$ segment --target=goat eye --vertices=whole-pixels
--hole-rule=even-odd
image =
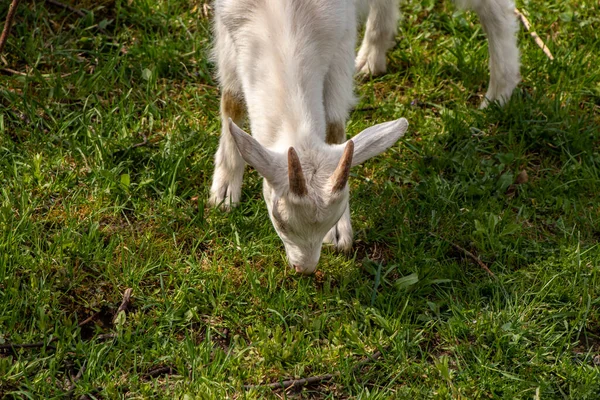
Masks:
[[[274,212],[273,215],[273,223],[277,230],[281,233],[287,233],[287,225],[280,219],[280,215],[279,214]]]
[[[282,223],[278,221],[275,221],[275,225],[280,233],[287,233],[287,229],[285,225]]]
[[[279,230],[283,231],[285,228],[285,223],[282,218],[277,206],[277,202],[272,209],[272,215],[274,224],[276,225]]]

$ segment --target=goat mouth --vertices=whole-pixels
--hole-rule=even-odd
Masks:
[[[315,270],[316,269],[310,269],[302,268],[302,267],[295,264],[290,265],[293,267],[296,272],[302,275],[308,276],[314,274]]]

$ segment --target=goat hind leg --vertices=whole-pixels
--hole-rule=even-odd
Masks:
[[[360,74],[371,75],[379,75],[385,73],[386,69],[386,53],[394,44],[394,39],[400,14],[399,11],[399,0],[368,0],[369,10],[363,40],[355,62],[355,68]]]
[[[241,189],[245,165],[244,161],[240,154],[230,133],[228,121],[230,117],[238,126],[242,124],[245,114],[244,104],[241,96],[229,91],[225,90],[221,98],[221,106],[222,128],[219,146],[215,156],[215,167],[209,201],[213,206],[220,206],[226,210],[239,203],[241,195]]]
[[[466,6],[472,9],[477,13],[484,30],[488,38],[489,46],[489,56],[490,80],[487,92],[480,108],[484,108],[490,103],[496,101],[501,105],[505,104],[510,98],[514,89],[520,81],[519,62],[519,52],[516,34],[518,27],[518,22],[514,10],[514,0],[457,0],[458,6]]]

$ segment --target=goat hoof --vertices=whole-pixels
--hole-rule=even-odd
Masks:
[[[386,70],[386,57],[385,52],[371,51],[370,53],[366,52],[357,56],[355,63],[355,67],[357,74],[365,77],[372,76],[377,76],[385,74]]]
[[[502,85],[496,85],[496,89],[489,89],[485,95],[483,100],[479,108],[483,109],[487,108],[490,104],[495,103],[502,107],[509,101],[512,96],[513,92],[520,81],[520,76],[516,73],[517,77],[509,78],[504,80]]]
[[[330,230],[322,242],[332,244],[338,252],[348,253],[351,251],[353,242],[352,232],[345,232],[336,225]]]
[[[219,190],[215,190],[211,189],[211,193],[209,199],[209,204],[214,207],[217,207],[224,211],[230,211],[231,209],[239,204],[239,194],[237,197],[232,194],[231,188],[229,185],[225,185]]]

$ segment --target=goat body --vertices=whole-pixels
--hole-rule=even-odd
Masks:
[[[215,167],[210,202],[226,208],[239,202],[245,163],[252,165],[264,178],[263,193],[270,217],[277,232],[284,244],[289,262],[300,273],[313,273],[318,262],[323,241],[331,242],[340,250],[348,251],[352,244],[347,182],[350,168],[386,150],[404,134],[408,125],[405,119],[380,124],[367,129],[345,144],[345,121],[354,102],[353,90],[354,52],[356,37],[356,10],[353,0],[216,0],[215,5],[215,54],[222,91],[221,107],[222,129],[220,143],[215,158]],[[252,137],[238,127],[244,120],[246,110],[248,115]]]

